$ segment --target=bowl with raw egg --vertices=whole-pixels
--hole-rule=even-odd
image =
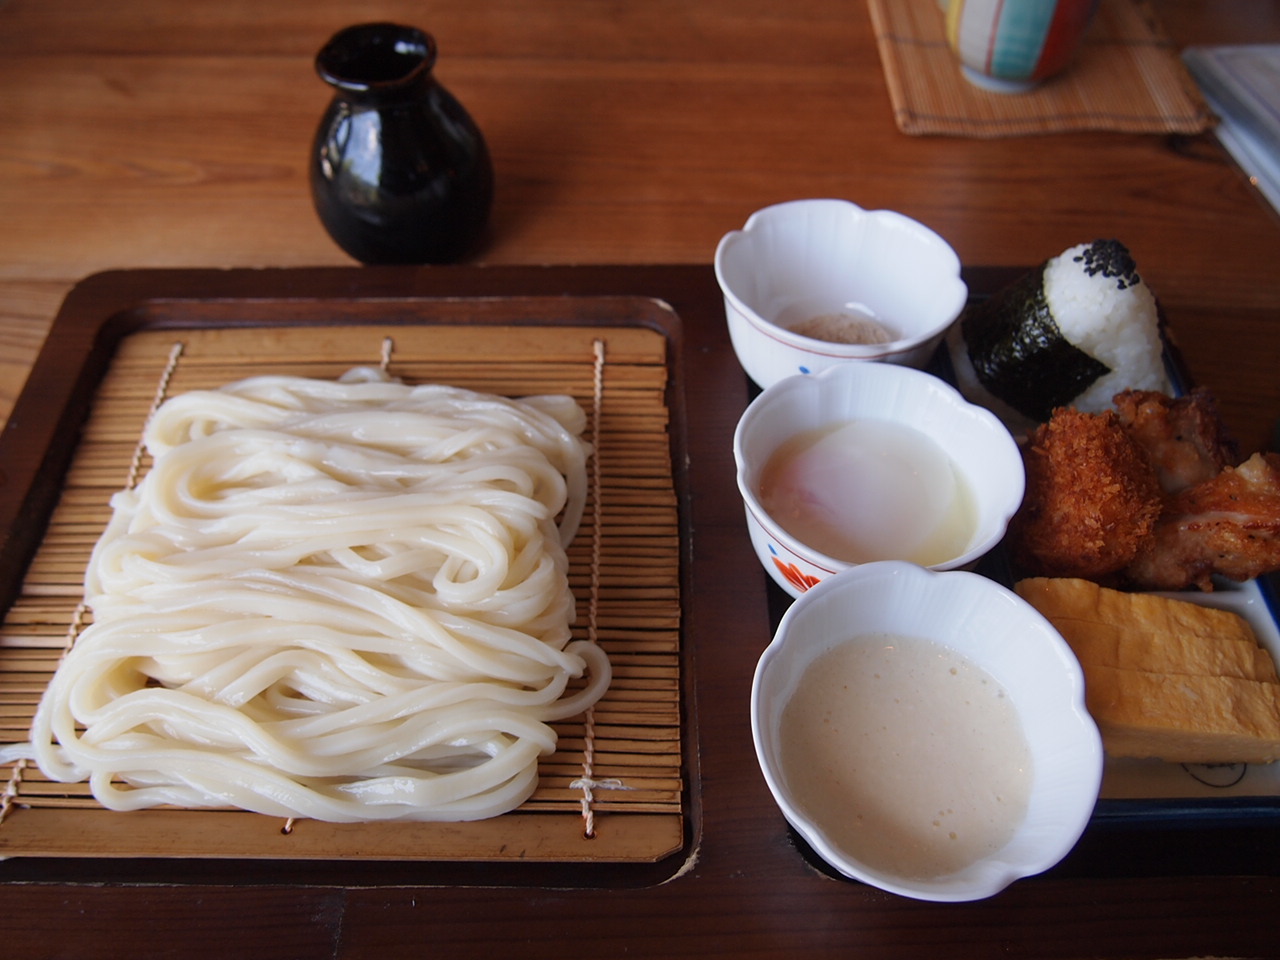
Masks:
[[[795,598],[824,578],[856,564],[881,560],[904,560],[939,570],[972,565],[1000,541],[1024,494],[1025,474],[1021,454],[1010,432],[993,413],[964,399],[951,385],[926,372],[891,364],[844,364],[813,375],[791,376],[766,389],[750,403],[735,429],[734,444],[737,478],[754,550],[773,579]]]
[[[790,607],[757,665],[752,689],[751,720],[757,756],[769,788],[788,822],[821,858],[842,874],[897,894],[931,901],[968,901],[992,896],[1019,878],[1043,872],[1059,862],[1076,844],[1096,805],[1104,761],[1099,733],[1085,706],[1083,672],[1064,640],[1032,606],[996,582],[967,571],[938,572],[895,560],[861,565],[824,581]]]
[[[730,231],[719,242],[714,259],[715,273],[723,294],[729,333],[737,358],[750,377],[762,388],[793,374],[813,373],[847,361],[879,361],[923,367],[967,301],[967,287],[960,275],[960,260],[949,244],[932,229],[894,210],[867,210],[844,199],[803,199],[777,204],[752,213],[742,229]]]

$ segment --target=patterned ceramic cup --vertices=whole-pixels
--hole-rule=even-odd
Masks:
[[[939,0],[945,11],[947,41],[959,60],[965,77],[979,87],[1000,92],[1021,92],[1062,71],[1068,66],[1097,9],[1098,0]]]

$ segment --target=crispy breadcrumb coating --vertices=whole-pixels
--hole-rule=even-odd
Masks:
[[[1106,581],[1128,565],[1152,531],[1163,507],[1158,478],[1142,448],[1127,434],[1113,410],[1093,415],[1070,408],[1057,408],[1049,421],[1033,431],[1024,450],[1027,479],[1025,501],[1010,526],[1010,547],[1014,562],[1030,575],[1081,578]]]

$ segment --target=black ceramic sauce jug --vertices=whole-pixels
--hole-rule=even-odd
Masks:
[[[460,103],[432,75],[437,50],[433,37],[416,28],[389,23],[371,23],[350,27],[337,33],[316,55],[316,71],[336,92],[315,133],[309,176],[315,208],[328,233],[343,250],[362,263],[446,263],[475,251],[484,234],[493,198],[492,161],[480,130]]]

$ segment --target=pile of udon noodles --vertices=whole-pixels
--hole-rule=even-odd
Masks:
[[[608,659],[596,644],[570,637],[574,612],[565,551],[583,515],[586,484],[585,414],[569,396],[513,400],[437,385],[409,386],[362,367],[335,381],[266,376],[175,397],[158,408],[144,435],[155,464],[138,486],[114,495],[111,523],[94,549],[86,577],[86,599],[94,614],[53,677],[33,721],[31,742],[0,752],[8,760],[24,754],[56,781],[89,781],[95,798],[107,808],[232,806],[267,814],[332,821],[481,819],[521,805],[537,786],[537,760],[557,746],[550,722],[576,715],[598,700],[611,680]]]

